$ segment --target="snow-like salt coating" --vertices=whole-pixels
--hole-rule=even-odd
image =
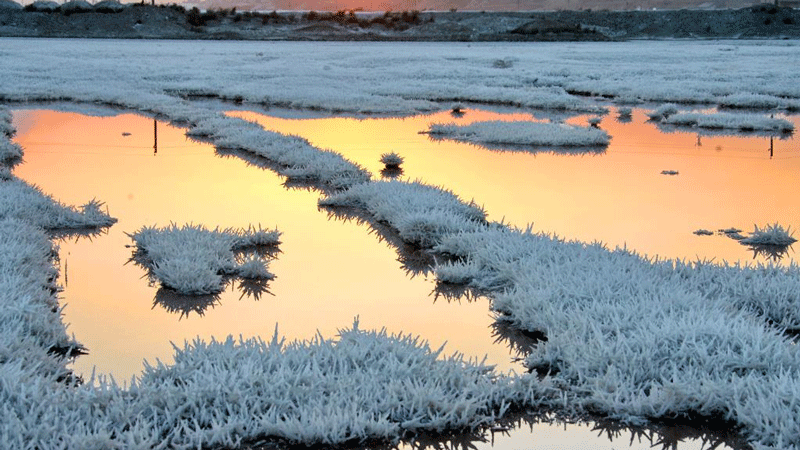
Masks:
[[[30,185],[8,174],[8,178],[0,183],[0,218],[11,218],[24,219],[35,225],[48,230],[60,230],[69,229],[76,230],[107,227],[116,222],[103,209],[103,203],[96,200],[91,200],[79,208],[63,205],[41,191],[38,187]]]
[[[790,246],[798,240],[792,236],[791,227],[785,228],[779,224],[775,223],[761,228],[755,225],[754,230],[749,236],[739,241],[742,245],[759,245],[782,246]]]
[[[533,349],[526,364],[551,376],[499,377],[484,368],[438,359],[421,342],[355,330],[342,332],[342,338],[285,346],[257,341],[196,343],[176,352],[176,366],[155,365],[127,388],[95,378],[82,386],[71,385],[63,356],[78,345],[66,336],[54,296],[52,248],[39,227],[103,226],[98,205],[82,211],[60,205],[11,176],[11,160],[3,159],[0,249],[1,325],[5,352],[0,360],[0,445],[4,448],[129,448],[231,446],[253,439],[274,438],[306,444],[340,443],[367,438],[394,440],[402,430],[445,430],[489,424],[511,404],[591,411],[636,424],[651,418],[709,415],[738,424],[755,448],[796,449],[800,438],[800,367],[797,347],[780,331],[800,328],[798,267],[738,266],[647,260],[629,252],[573,242],[487,224],[482,210],[442,190],[414,183],[376,182],[359,166],[292,137],[283,137],[187,100],[195,94],[274,106],[344,112],[405,114],[442,109],[442,102],[478,103],[597,113],[603,110],[585,95],[602,95],[611,101],[673,103],[792,111],[800,109],[800,89],[794,68],[800,66],[800,46],[791,41],[571,43],[526,44],[524,53],[515,43],[381,43],[352,45],[344,43],[171,42],[34,40],[3,39],[0,96],[5,101],[59,100],[103,103],[155,114],[183,124],[221,148],[232,148],[267,159],[278,173],[328,189],[346,189],[321,200],[322,205],[358,207],[399,232],[403,240],[462,259],[436,268],[440,281],[466,282],[489,291],[499,318],[520,329],[545,332],[548,339]],[[352,380],[364,380],[357,396],[341,388]],[[513,66],[498,71],[491,61],[513,56]],[[265,364],[284,375],[268,380],[259,375]],[[287,380],[290,389],[270,390],[273,379]],[[0,142],[8,146],[9,129],[4,124]],[[397,386],[410,397],[396,397]]]
[[[642,422],[648,419],[697,415],[728,419],[743,426],[743,432],[763,448],[793,448],[800,437],[800,401],[785,401],[785,396],[800,389],[800,353],[790,339],[770,323],[793,329],[800,328],[800,318],[796,306],[800,300],[800,268],[793,266],[788,268],[723,266],[700,262],[648,260],[623,249],[609,250],[601,245],[570,242],[521,230],[495,229],[448,236],[434,250],[465,258],[436,267],[439,280],[465,283],[494,292],[492,306],[500,319],[525,330],[545,333],[547,340],[532,348],[525,364],[551,377],[581,407],[629,422]]]
[[[342,192],[336,193],[319,201],[320,206],[357,208],[367,211],[375,220],[387,223],[396,230],[403,241],[425,248],[436,245],[443,236],[456,232],[477,230],[487,226],[485,211],[473,202],[466,204],[450,191],[418,182],[408,182],[392,180],[361,184]]]
[[[0,165],[8,168],[12,167],[21,162],[23,153],[21,147],[7,139],[13,136],[15,132],[11,122],[12,117],[9,111],[0,105],[0,136],[6,137],[4,139],[0,139]]]
[[[398,154],[394,152],[389,152],[381,154],[380,162],[384,164],[386,169],[397,169],[404,162],[404,158]]]
[[[0,218],[0,289],[3,293],[0,297],[0,367],[15,362],[38,373],[57,376],[67,375],[66,360],[57,355],[71,352],[70,348],[79,350],[80,344],[68,337],[65,327],[61,320],[58,302],[53,293],[57,288],[55,284],[57,274],[53,264],[56,250],[40,228],[19,219]]]
[[[277,230],[265,230],[260,228],[252,228],[245,230],[228,229],[222,230],[217,229],[209,230],[202,226],[188,224],[180,227],[173,224],[164,228],[144,227],[129,235],[135,244],[136,249],[133,260],[147,268],[151,279],[160,281],[162,285],[183,294],[192,295],[217,294],[225,288],[225,278],[234,277],[265,280],[273,279],[274,275],[267,270],[268,260],[253,252],[259,246],[278,246],[280,234]]]
[[[607,132],[596,128],[555,123],[487,121],[472,123],[468,125],[444,124],[431,124],[429,134],[433,136],[478,144],[507,144],[517,146],[591,147],[608,146],[610,138]]]
[[[321,184],[322,186],[338,189],[369,181],[371,175],[365,169],[345,159],[337,153],[315,148],[303,139],[264,130],[257,124],[236,118],[223,116],[212,116],[202,119],[193,126],[187,135],[211,139],[218,148],[244,151],[266,159],[273,164],[276,171],[291,180]]]
[[[654,110],[646,113],[650,120],[659,121],[665,119],[674,114],[678,113],[678,106],[672,103],[668,103],[660,106]]]
[[[418,338],[359,329],[356,325],[341,332],[336,340],[317,336],[309,341],[286,343],[276,334],[272,341],[252,340],[195,341],[175,350],[175,363],[169,366],[159,363],[147,367],[139,379],[126,388],[106,379],[94,379],[81,386],[68,386],[23,365],[17,359],[0,365],[0,397],[4,406],[0,411],[0,444],[5,448],[57,448],[82,449],[129,448],[234,448],[249,442],[274,442],[306,445],[339,445],[362,442],[393,442],[406,433],[476,430],[491,424],[511,408],[530,403],[533,397],[526,381],[494,374],[491,368],[457,356],[443,357]]]
[[[112,41],[49,40],[45,41],[8,38],[3,39],[2,100],[62,99],[120,104],[136,109],[160,112],[179,95],[208,95],[274,106],[360,113],[406,114],[443,109],[441,103],[464,102],[514,105],[524,107],[594,112],[601,108],[582,95],[600,95],[629,102],[753,105],[753,99],[772,100],[760,103],[770,109],[794,109],[800,100],[800,91],[793,68],[800,65],[800,52],[794,41],[708,41],[596,43],[361,43],[358,48],[336,42],[281,42],[265,47],[259,42],[126,41],[124,46]],[[514,56],[514,66],[501,71],[491,66],[494,60]]]

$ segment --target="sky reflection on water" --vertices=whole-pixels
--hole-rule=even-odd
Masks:
[[[422,261],[374,223],[370,234],[357,218],[334,217],[316,208],[317,192],[284,187],[281,177],[252,167],[239,158],[185,138],[184,130],[131,113],[102,117],[43,110],[15,110],[16,139],[25,149],[25,162],[15,170],[16,176],[36,184],[62,202],[79,205],[96,196],[120,221],[105,234],[86,239],[65,239],[60,246],[65,322],[90,353],[78,359],[74,370],[87,376],[95,368],[124,382],[142,370],[142,359],[171,361],[172,346],[194,337],[222,339],[229,334],[270,338],[278,322],[279,332],[291,339],[307,339],[317,332],[330,337],[359,315],[362,326],[421,335],[436,348],[446,342],[445,353],[460,352],[498,366],[499,371],[522,370],[517,359],[521,340],[493,326],[486,299],[449,301],[436,293]],[[600,126],[613,135],[612,145],[602,154],[572,155],[490,151],[466,144],[430,139],[423,132],[432,121],[509,119],[532,120],[526,112],[510,115],[470,110],[458,119],[447,113],[401,119],[279,119],[253,113],[235,113],[259,121],[267,128],[307,138],[312,144],[339,152],[380,176],[380,154],[395,150],[405,158],[403,177],[441,185],[486,206],[491,219],[559,234],[570,239],[598,240],[668,257],[748,260],[750,255],[737,243],[721,236],[695,237],[694,229],[778,222],[793,226],[800,221],[800,207],[790,188],[799,171],[796,140],[775,141],[773,160],[763,156],[764,138],[699,137],[691,133],[663,134],[637,111],[630,123],[619,123],[606,116]],[[143,269],[131,263],[130,233],[146,225],[166,226],[170,223],[200,223],[210,227],[246,227],[255,223],[282,231],[281,252],[269,267],[278,277],[257,300],[234,283],[226,292],[195,309],[147,284]],[[621,448],[629,445],[625,432],[610,441],[591,425],[534,424],[496,435],[492,448]],[[651,441],[635,439],[632,448],[651,448]],[[702,448],[699,440],[691,439],[679,448]],[[674,178],[659,174],[665,168],[680,171]],[[158,152],[153,150],[157,128]]]
[[[699,236],[692,233],[698,229],[717,230],[734,227],[749,233],[757,226],[778,223],[796,230],[800,222],[800,202],[796,194],[796,181],[800,172],[800,149],[794,136],[772,139],[762,135],[717,135],[714,131],[673,128],[673,132],[665,134],[655,122],[648,122],[643,110],[635,110],[630,121],[618,121],[613,111],[598,125],[613,137],[605,152],[565,153],[514,151],[501,152],[459,142],[431,139],[423,133],[431,123],[455,122],[465,124],[480,120],[532,120],[531,114],[506,114],[468,109],[460,118],[447,112],[404,118],[335,118],[293,119],[272,117],[262,113],[235,111],[229,114],[259,122],[267,129],[304,137],[318,147],[331,149],[362,165],[380,178],[380,154],[393,151],[405,157],[401,179],[417,179],[451,189],[464,200],[474,199],[488,210],[490,220],[502,221],[523,228],[530,224],[538,231],[587,242],[600,241],[610,246],[624,246],[646,255],[693,260],[704,259],[733,262],[766,262],[768,255],[753,252],[725,235]],[[796,253],[790,249],[781,262],[798,261]],[[585,125],[589,116],[578,116],[566,122]],[[790,118],[800,130],[800,117]],[[679,172],[673,176],[661,174],[664,170]]]
[[[120,220],[105,234],[88,239],[67,239],[59,244],[64,282],[65,322],[91,353],[74,364],[78,373],[89,374],[95,364],[99,373],[108,373],[123,381],[142,371],[142,359],[171,361],[171,340],[180,346],[185,339],[236,336],[272,336],[277,322],[280,333],[290,339],[310,339],[318,330],[325,336],[335,336],[338,328],[348,327],[358,315],[363,326],[424,336],[436,348],[447,342],[446,353],[460,351],[477,359],[486,355],[504,371],[516,366],[504,344],[493,345],[490,328],[492,321],[485,301],[470,303],[435,301],[431,294],[435,285],[423,276],[409,278],[396,260],[398,254],[355,223],[332,220],[315,206],[319,193],[283,187],[283,180],[271,172],[254,169],[238,158],[216,156],[212,147],[185,139],[184,130],[158,123],[159,152],[153,156],[153,120],[129,114],[103,118],[48,111],[15,111],[16,139],[25,147],[27,161],[15,170],[17,176],[34,183],[64,203],[81,204],[94,197],[106,202],[110,213]],[[132,241],[126,235],[146,225],[167,226],[170,222],[203,224],[209,227],[245,227],[255,223],[282,231],[280,252],[269,268],[278,277],[269,284],[270,295],[264,295],[257,301],[242,295],[236,284],[207,306],[202,317],[192,312],[186,316],[166,310],[157,286],[149,286],[143,269],[130,262]]]

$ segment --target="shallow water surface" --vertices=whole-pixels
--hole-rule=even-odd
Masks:
[[[697,230],[741,229],[744,234],[774,222],[795,230],[800,226],[800,199],[796,194],[796,183],[800,173],[800,146],[793,136],[719,135],[687,128],[663,129],[647,119],[643,110],[635,110],[630,121],[617,121],[614,108],[598,125],[612,136],[607,150],[521,149],[498,151],[456,141],[436,140],[423,133],[431,123],[468,123],[487,120],[535,120],[531,114],[494,112],[468,109],[463,116],[455,117],[448,112],[404,118],[336,118],[296,119],[273,117],[264,113],[235,111],[230,114],[256,121],[268,129],[307,138],[314,146],[331,149],[381,175],[380,154],[393,151],[404,157],[402,178],[417,179],[451,189],[465,200],[473,199],[487,209],[489,218],[522,227],[532,224],[534,230],[554,234],[569,240],[600,241],[611,247],[622,246],[650,256],[694,260],[698,258],[732,262],[766,262],[766,257],[723,235],[699,236],[692,233]],[[586,126],[587,116],[577,116],[566,122]],[[781,262],[800,261],[792,249]],[[800,130],[800,116],[789,117]],[[678,175],[663,175],[664,171],[677,171]]]
[[[95,365],[99,371],[125,380],[141,371],[143,358],[171,361],[171,340],[179,345],[195,336],[223,339],[228,335],[272,337],[277,322],[281,334],[291,339],[308,339],[318,331],[329,338],[359,315],[363,328],[381,328],[423,336],[437,348],[447,341],[446,354],[459,351],[476,358],[485,356],[505,370],[515,366],[504,344],[494,345],[489,327],[492,322],[485,303],[433,301],[433,283],[422,276],[410,278],[400,268],[395,252],[355,223],[329,220],[326,212],[316,210],[317,192],[284,188],[281,178],[270,172],[247,166],[243,160],[216,156],[213,147],[188,140],[181,129],[136,115],[124,114],[112,117],[89,117],[71,112],[14,111],[17,140],[25,149],[25,161],[14,173],[68,204],[81,204],[92,198],[102,199],[118,222],[104,235],[60,242],[63,295],[69,329],[89,351],[89,355],[78,359],[74,370],[87,376]],[[283,232],[279,255],[269,268],[278,278],[269,284],[270,293],[257,300],[243,296],[233,285],[202,316],[169,311],[161,304],[154,304],[157,287],[148,285],[142,269],[130,262],[132,241],[126,235],[146,225],[166,226],[171,222],[203,224],[209,227],[245,227],[254,223]],[[154,154],[154,127],[157,127],[158,152]]]
[[[73,369],[86,377],[94,370],[124,381],[141,372],[143,359],[171,361],[171,341],[179,345],[193,337],[223,339],[229,335],[272,337],[277,323],[281,334],[291,339],[308,339],[318,331],[329,338],[359,315],[361,326],[420,335],[437,348],[446,342],[445,353],[460,352],[471,358],[484,358],[501,371],[522,370],[501,330],[494,330],[486,299],[450,301],[433,296],[434,283],[423,274],[407,275],[396,251],[355,221],[331,219],[316,207],[318,192],[284,187],[282,178],[236,158],[217,155],[211,146],[186,139],[182,129],[138,115],[109,112],[107,118],[68,112],[29,109],[13,111],[18,141],[25,148],[25,162],[15,169],[16,176],[36,184],[62,202],[79,205],[95,197],[105,202],[118,223],[98,237],[64,239],[59,246],[66,323],[90,354],[77,359]],[[616,215],[626,217],[626,208],[604,204],[595,209],[603,212],[597,220],[574,216],[598,198],[582,198],[589,191],[603,198],[614,198],[626,189],[608,191],[611,179],[634,190],[634,183],[647,180],[646,192],[671,192],[694,178],[652,175],[650,169],[678,168],[691,174],[693,170],[648,153],[610,149],[605,155],[570,156],[513,152],[498,153],[467,145],[432,140],[419,133],[428,121],[448,118],[447,114],[404,119],[330,119],[326,122],[284,120],[246,114],[281,132],[302,135],[317,145],[337,150],[380,176],[379,154],[394,150],[406,157],[405,176],[451,188],[464,197],[485,204],[492,218],[522,225],[534,220],[537,228],[576,238],[593,235]],[[128,261],[132,251],[128,234],[145,225],[165,226],[171,222],[203,224],[208,227],[246,227],[253,223],[282,231],[281,252],[269,267],[278,278],[269,284],[269,293],[254,300],[233,285],[201,313],[172,311],[180,306],[157,299],[158,286],[149,286],[141,268]],[[649,448],[655,443],[623,432],[611,441],[591,425],[534,425],[495,434],[493,442],[468,444],[496,448]],[[613,152],[621,153],[614,175],[590,170],[613,157]],[[703,448],[703,442],[678,435],[682,448]],[[630,159],[656,159],[647,170],[625,163]],[[465,120],[497,115],[469,110]],[[725,243],[730,239],[714,236],[703,239]],[[636,236],[636,242],[649,242],[645,233]],[[528,114],[502,117],[532,120]],[[594,237],[616,243],[603,233]],[[633,179],[619,180],[627,172]]]

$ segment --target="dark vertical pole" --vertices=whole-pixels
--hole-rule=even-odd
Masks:
[[[157,120],[154,119],[154,155],[156,155],[158,150],[157,149]]]
[[[771,135],[770,137],[770,159],[772,159],[774,151],[774,139]]]

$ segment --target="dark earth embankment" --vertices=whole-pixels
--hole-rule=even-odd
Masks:
[[[340,12],[336,13],[294,12],[273,13],[239,12],[232,10],[215,10],[209,11],[187,10],[179,6],[121,5],[115,2],[101,2],[108,5],[102,9],[85,3],[85,8],[65,9],[63,5],[48,12],[29,6],[24,9],[0,6],[0,36],[102,38],[234,39],[255,40],[334,40],[483,41],[592,41],[683,38],[784,38],[793,39],[800,38],[800,10],[766,4],[733,10],[612,11],[500,12],[425,12],[365,13]]]

